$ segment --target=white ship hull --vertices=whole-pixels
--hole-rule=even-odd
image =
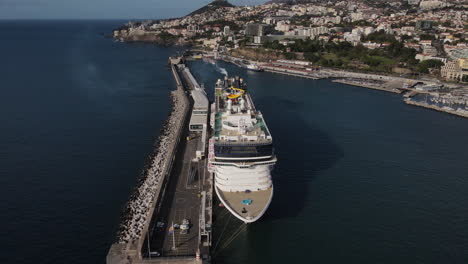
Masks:
[[[214,175],[215,191],[223,205],[237,218],[246,223],[251,223],[260,219],[269,207],[273,197],[273,186],[271,172],[276,161],[273,145],[273,140],[261,112],[255,109],[253,102],[242,79],[236,78],[229,79],[226,77],[224,81],[218,80],[215,90],[215,102],[212,108],[213,112],[211,125],[215,131],[209,145],[209,159],[208,168]]]
[[[273,195],[273,186],[270,173],[272,165],[264,164],[266,165],[256,165],[249,168],[240,168],[233,166],[215,166],[215,188],[218,196],[225,207],[237,218],[246,223],[251,223],[256,221],[261,218],[268,208],[271,202]],[[242,203],[248,200],[248,204]]]

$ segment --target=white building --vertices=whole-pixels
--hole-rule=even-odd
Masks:
[[[444,2],[436,0],[431,0],[427,1],[421,1],[419,6],[420,6],[421,9],[432,9],[444,7],[446,4]]]
[[[438,53],[436,48],[432,46],[422,46],[422,53],[426,55],[433,56],[437,56]]]
[[[444,65],[447,61],[447,59],[445,58],[438,57],[425,54],[417,54],[415,58],[416,59],[420,61],[431,60],[438,60],[444,63]]]
[[[468,79],[468,59],[458,59],[460,60],[449,61],[443,66],[441,68],[441,77],[442,77],[448,80],[461,81]]]
[[[387,34],[392,34],[394,33],[392,27],[391,29],[391,24],[380,24],[376,29],[376,31],[385,30],[383,31]]]
[[[361,12],[354,12],[350,14],[350,15],[352,22],[362,20],[364,19],[363,13]]]
[[[364,30],[363,34],[367,36],[368,35],[374,32],[376,30],[372,27],[365,27]]]
[[[343,36],[346,41],[351,42],[354,44],[355,44],[359,43],[361,38],[361,34],[358,34],[349,32],[345,32]]]
[[[285,32],[291,31],[290,30],[290,26],[288,22],[286,21],[281,21],[277,22],[275,29],[278,31]]]

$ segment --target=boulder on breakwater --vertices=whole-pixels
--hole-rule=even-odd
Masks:
[[[179,133],[182,127],[188,108],[188,101],[183,91],[179,89],[171,93],[172,103],[172,110],[161,131],[160,135],[155,144],[155,150],[150,156],[129,200],[125,206],[121,216],[121,222],[117,234],[116,243],[129,245],[134,244],[141,239],[145,228],[152,217],[150,213],[155,204],[160,188],[165,176],[170,170],[172,154],[178,141]]]

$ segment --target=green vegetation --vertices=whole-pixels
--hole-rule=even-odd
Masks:
[[[364,42],[371,41],[369,42],[384,43],[393,43],[397,42],[394,36],[395,35],[387,34],[384,30],[380,30],[372,33],[367,36],[362,38],[362,41]]]
[[[420,62],[417,68],[420,73],[429,73],[429,69],[433,68],[436,69],[440,69],[444,64],[444,63],[438,60],[436,60],[430,59],[432,60],[427,60]]]
[[[451,27],[452,26],[452,22],[447,20],[448,21],[443,22],[442,25],[442,26],[447,27]]]
[[[291,60],[295,60],[296,58],[296,54],[294,53],[288,52],[284,54],[286,59]]]
[[[435,36],[431,34],[421,34],[420,37],[421,40],[435,40]]]
[[[216,0],[193,12],[188,15],[189,16],[195,15],[196,14],[200,14],[206,12],[212,12],[219,8],[226,7],[233,7],[235,6],[225,0]]]
[[[165,31],[162,32],[158,34],[159,35],[157,36],[163,40],[170,41],[177,40],[178,38],[178,37],[171,34]]]
[[[288,45],[290,52],[286,52],[288,48],[276,41],[265,43],[263,48],[282,51],[285,57],[292,57],[289,53],[303,53],[304,59],[325,67],[331,67],[353,69],[375,72],[392,72],[393,67],[405,67],[415,70],[418,66],[418,62],[415,58],[416,52],[414,49],[405,48],[403,44],[395,40],[393,36],[379,33],[373,35],[369,35],[372,40],[383,41],[391,41],[389,45],[383,48],[371,50],[361,45],[353,46],[348,42],[341,42],[337,43],[331,42],[326,42],[315,40],[295,40],[295,44]]]
[[[160,33],[156,36],[159,38],[159,44],[164,45],[171,45],[175,43],[179,40],[179,37],[177,36],[175,36],[167,32],[164,31]]]

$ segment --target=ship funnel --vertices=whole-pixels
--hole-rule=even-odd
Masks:
[[[245,100],[241,98],[239,102],[240,102],[240,108],[241,110],[245,110]]]
[[[232,101],[231,100],[227,100],[227,111],[230,112],[232,108]]]

